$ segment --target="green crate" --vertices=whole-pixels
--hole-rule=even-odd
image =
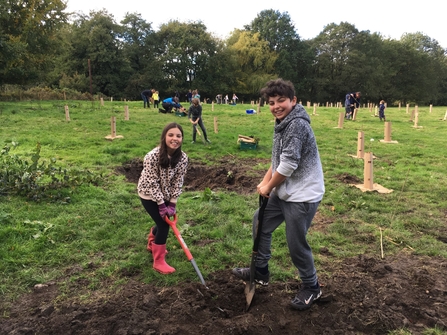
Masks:
[[[246,142],[241,141],[240,144],[240,149],[243,150],[255,150],[257,148],[257,144],[256,143],[252,143]]]
[[[183,112],[179,111],[176,111],[175,114],[176,116],[183,117],[187,116],[187,114]]]

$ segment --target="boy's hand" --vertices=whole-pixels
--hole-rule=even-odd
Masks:
[[[271,191],[271,188],[267,185],[269,184],[265,184],[263,185],[262,183],[257,186],[257,190],[258,194],[259,194],[264,197],[269,198],[269,195]]]

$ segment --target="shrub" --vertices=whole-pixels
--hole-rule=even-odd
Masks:
[[[71,198],[66,196],[68,189],[84,184],[92,184],[97,185],[102,177],[91,172],[87,170],[70,170],[55,166],[56,159],[52,158],[49,162],[44,161],[40,161],[41,144],[37,143],[35,151],[31,155],[31,162],[11,153],[11,148],[17,147],[18,143],[12,142],[10,145],[6,144],[0,152],[0,195],[15,195],[24,196],[35,201],[39,201],[45,199],[54,201],[69,202]]]

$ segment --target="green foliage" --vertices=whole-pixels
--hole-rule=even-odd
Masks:
[[[57,201],[65,203],[70,201],[70,197],[66,195],[68,189],[87,183],[98,184],[100,178],[87,170],[70,170],[55,166],[56,160],[54,157],[48,162],[40,160],[41,144],[37,144],[34,152],[30,154],[31,162],[11,153],[11,148],[17,147],[18,143],[12,142],[10,145],[6,144],[0,152],[0,195],[19,195],[35,201],[48,200]]]

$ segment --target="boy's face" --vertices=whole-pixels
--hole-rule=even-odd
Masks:
[[[280,120],[282,120],[290,113],[297,102],[297,98],[295,97],[291,100],[290,98],[283,96],[276,96],[272,97],[269,97],[268,102],[270,110],[273,116]]]

